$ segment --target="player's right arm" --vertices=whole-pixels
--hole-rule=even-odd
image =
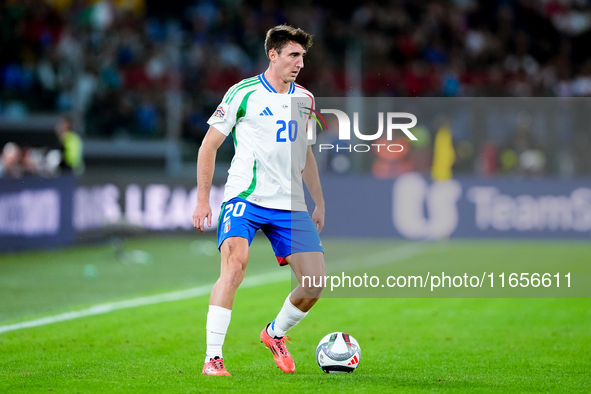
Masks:
[[[212,216],[212,211],[209,202],[209,197],[215,166],[216,153],[218,149],[227,137],[211,125],[203,141],[199,150],[197,164],[197,182],[198,186],[197,201],[192,217],[194,227],[203,233],[205,230],[205,223],[207,220],[207,225],[211,228]]]
[[[244,85],[249,86],[247,81],[243,81],[231,87],[225,95],[220,104],[207,122],[210,126],[200,148],[197,163],[197,182],[198,186],[197,203],[193,213],[193,223],[194,227],[202,232],[205,232],[205,224],[211,227],[212,217],[212,212],[209,203],[209,197],[215,166],[216,153],[218,149],[233,129],[238,119],[237,114],[244,90],[239,88]]]

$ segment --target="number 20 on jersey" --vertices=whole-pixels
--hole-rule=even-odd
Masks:
[[[296,120],[291,120],[287,123],[283,120],[279,120],[275,123],[281,127],[277,131],[276,138],[276,142],[286,142],[288,138],[292,142],[296,141],[298,129],[298,124]]]

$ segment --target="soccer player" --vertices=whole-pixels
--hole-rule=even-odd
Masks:
[[[276,318],[261,331],[260,339],[273,353],[275,362],[282,371],[288,373],[295,371],[294,361],[285,344],[286,332],[300,322],[320,297],[322,288],[313,286],[310,281],[302,282],[302,276],[322,278],[325,272],[324,256],[319,234],[324,224],[325,206],[316,163],[311,147],[314,137],[307,132],[311,122],[309,114],[314,105],[313,95],[294,81],[304,65],[303,58],[312,43],[311,35],[302,30],[281,24],[269,30],[266,35],[265,48],[270,64],[264,73],[240,82],[229,89],[218,108],[208,121],[210,127],[199,150],[197,165],[198,196],[193,215],[193,225],[203,233],[206,223],[211,227],[212,211],[209,205],[209,197],[217,150],[228,135],[232,133],[235,151],[225,189],[224,199],[218,224],[218,247],[221,253],[221,273],[211,293],[206,326],[207,347],[203,375],[229,375],[223,363],[222,347],[230,320],[235,293],[243,279],[249,256],[249,247],[257,230],[262,230],[270,241],[280,266],[289,264],[300,283],[287,297]],[[306,184],[316,205],[312,215],[308,214],[304,198],[302,179]]]

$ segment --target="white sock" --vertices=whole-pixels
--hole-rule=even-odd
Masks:
[[[290,296],[288,296],[284,303],[284,305],[275,319],[267,328],[267,333],[272,337],[283,337],[287,331],[296,325],[306,316],[308,312],[303,312],[293,305],[290,300]]]
[[[208,362],[212,358],[218,356],[223,359],[222,348],[230,321],[231,317],[231,310],[219,306],[211,305],[210,304],[207,316],[206,331],[206,343],[207,345],[205,362]]]

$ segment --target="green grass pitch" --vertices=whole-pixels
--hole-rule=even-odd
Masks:
[[[225,361],[232,378],[201,376],[205,347],[205,324],[208,296],[136,307],[37,327],[0,333],[0,393],[78,393],[319,392],[323,393],[380,392],[591,392],[591,304],[588,298],[323,298],[306,319],[289,333],[292,344],[288,345],[296,363],[296,374],[284,374],[274,366],[271,353],[259,342],[259,332],[277,313],[291,287],[286,269],[277,268],[269,243],[262,238],[254,240],[247,275],[253,277],[275,271],[286,271],[285,280],[239,289],[224,350]],[[164,293],[214,283],[219,271],[219,258],[209,237],[136,238],[122,243],[0,255],[0,327],[108,302]],[[566,257],[579,265],[579,275],[590,275],[591,245],[566,242],[452,241],[445,244],[412,244],[426,250],[397,260],[396,266],[417,264],[436,258],[444,262],[465,259],[477,252],[480,259],[505,260],[535,258],[537,263]],[[315,362],[315,347],[323,336],[332,331],[347,331],[359,341],[363,353],[359,368],[352,374],[324,375]],[[327,262],[388,256],[388,248],[407,247],[407,243],[387,241],[343,240],[324,240]],[[395,269],[385,261],[377,270]]]

